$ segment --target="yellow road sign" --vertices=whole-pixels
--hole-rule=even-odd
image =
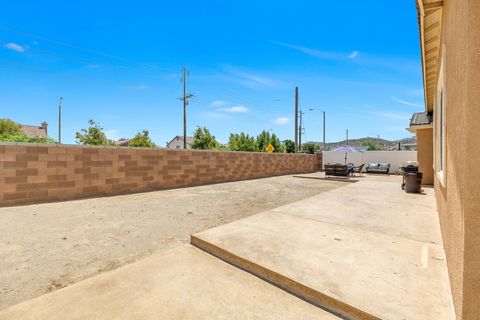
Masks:
[[[272,153],[275,149],[275,147],[271,144],[270,144],[266,147],[266,151],[269,153]]]

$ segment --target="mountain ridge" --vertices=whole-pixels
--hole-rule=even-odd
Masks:
[[[381,150],[389,151],[394,150],[398,150],[400,145],[400,150],[416,150],[416,138],[406,138],[395,140],[389,140],[380,138],[368,137],[362,137],[364,138],[350,139],[348,141],[348,145],[353,147],[364,149],[367,147],[361,145],[365,143],[365,142],[370,141],[374,142]],[[326,142],[325,148],[323,148],[323,142],[311,141],[306,142],[306,144],[314,144],[320,147],[322,150],[329,151],[341,146],[347,145],[347,141],[345,140],[335,142]]]

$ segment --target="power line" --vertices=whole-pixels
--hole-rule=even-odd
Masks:
[[[106,53],[96,50],[60,41],[48,38],[43,36],[37,35],[28,32],[17,30],[0,24],[0,29],[9,32],[33,38],[39,40],[45,41],[56,45],[61,46],[68,48],[86,52],[98,55],[105,57],[122,61],[127,62],[131,62],[142,65],[153,67],[156,67],[153,65],[137,62],[132,60]]]

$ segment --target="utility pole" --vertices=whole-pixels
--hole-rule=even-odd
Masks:
[[[299,134],[298,127],[298,88],[297,86],[295,89],[295,152],[297,152],[299,151],[298,144],[298,132]]]
[[[321,111],[323,112],[323,147],[325,151],[326,146],[325,133],[326,131],[325,127],[326,121],[325,119],[326,115],[325,111]]]
[[[309,111],[313,111],[317,110],[322,112],[323,114],[323,150],[325,150],[326,146],[326,139],[325,141],[326,133],[325,135],[326,129],[326,112],[323,110],[315,108],[310,108]]]
[[[346,144],[349,145],[349,139],[348,134],[349,136],[349,130],[348,129],[344,129],[346,130]]]
[[[301,152],[302,141],[301,143],[302,139],[302,135],[303,131],[302,124],[302,117],[304,113],[300,109],[299,114],[299,119],[300,117],[299,123],[300,121],[299,128],[299,133],[298,131],[299,139],[299,149]]]
[[[183,139],[184,149],[187,149],[187,135],[186,130],[187,125],[186,114],[186,108],[188,104],[188,99],[193,97],[195,95],[191,94],[187,94],[186,90],[187,84],[187,78],[188,78],[190,74],[188,70],[184,67],[183,69],[182,67],[182,77],[181,81],[183,82],[183,96],[182,98],[178,98],[179,100],[183,100]]]
[[[62,103],[63,97],[60,97],[59,99],[58,116],[58,143],[61,144],[61,115]]]

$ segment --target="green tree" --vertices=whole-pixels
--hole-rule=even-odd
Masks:
[[[21,130],[21,126],[17,123],[10,119],[6,118],[2,118],[1,120],[0,118],[0,135],[22,135],[23,133]]]
[[[258,151],[258,147],[257,145],[254,137],[244,133],[244,132],[239,133],[241,134],[235,134],[231,133],[229,139],[228,146],[229,150],[234,151]]]
[[[149,131],[147,130],[141,130],[143,131],[137,133],[134,138],[131,139],[128,145],[128,146],[133,147],[143,147],[152,148],[156,147],[155,143],[153,142],[149,136]]]
[[[367,140],[362,143],[362,146],[367,147],[367,150],[370,151],[374,151],[381,150],[381,149],[375,141],[371,140]]]
[[[95,121],[91,119],[88,121],[89,127],[86,129],[81,129],[81,131],[76,133],[76,143],[86,145],[114,145],[113,141],[108,139],[103,131],[103,129],[100,124]]]
[[[302,145],[302,150],[305,152],[310,154],[314,154],[316,150],[316,145],[312,143],[306,143]]]
[[[285,150],[288,153],[294,153],[295,151],[295,145],[294,141],[290,140],[286,139],[288,140],[284,140],[283,143]]]
[[[212,150],[219,149],[221,145],[217,142],[215,138],[206,127],[197,127],[193,135],[193,140],[192,147],[193,149]]]
[[[42,137],[36,136],[32,138],[26,136],[24,132],[21,130],[21,126],[17,123],[10,119],[3,118],[5,119],[0,119],[0,141],[11,142],[17,142],[40,143],[55,143],[55,139],[48,137]]]
[[[256,137],[256,142],[258,146],[258,150],[265,153],[267,145],[272,144],[275,148],[274,152],[278,153],[280,152],[284,152],[285,149],[280,140],[275,134],[275,133],[270,134],[268,131],[264,130]]]

